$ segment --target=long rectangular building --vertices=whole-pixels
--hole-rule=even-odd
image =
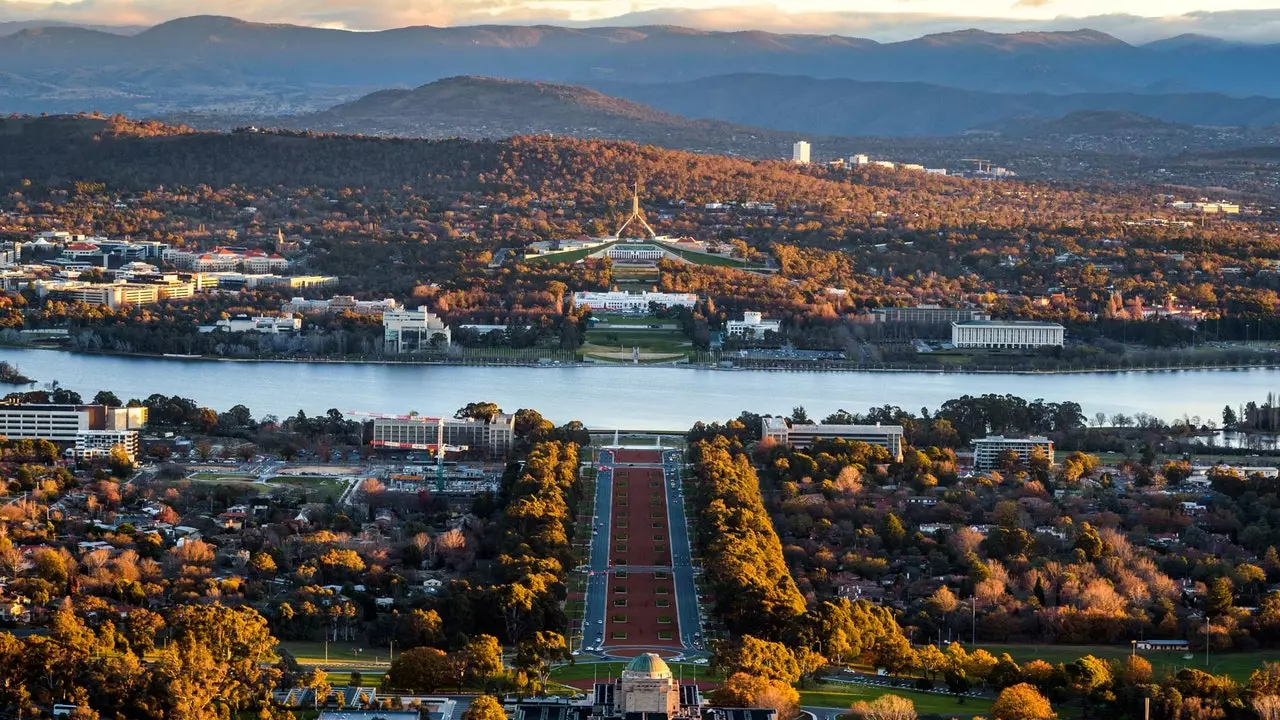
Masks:
[[[974,440],[974,464],[977,469],[986,470],[998,467],[1002,456],[1007,452],[1015,453],[1021,462],[1026,463],[1030,460],[1033,452],[1038,449],[1046,453],[1050,464],[1054,463],[1054,443],[1046,437],[1040,436],[1017,438],[998,436],[990,436]]]
[[[905,307],[883,307],[875,308],[872,313],[876,323],[895,323],[919,325],[946,325],[959,322],[986,321],[990,319],[980,308],[953,308],[927,304]]]
[[[0,403],[0,435],[11,440],[34,440],[41,439],[59,443],[75,444],[81,433],[93,431],[130,431],[145,427],[147,416],[146,407],[128,408],[113,408],[97,405],[17,404]]]
[[[418,450],[434,449],[441,435],[445,445],[462,446],[483,451],[492,457],[505,457],[510,451],[514,443],[514,414],[501,413],[489,421],[473,419],[435,418],[412,416],[378,417],[374,419],[372,445],[391,449]]]
[[[848,441],[855,441],[885,448],[896,461],[901,461],[903,456],[903,428],[899,425],[863,425],[789,424],[785,418],[777,417],[765,417],[763,421],[762,437],[775,439],[778,443],[797,448],[807,448],[822,440],[842,439]]]
[[[994,349],[1021,349],[1064,345],[1065,328],[1060,324],[1055,323],[1028,321],[974,321],[952,323],[952,345],[957,348]]]
[[[688,293],[641,292],[635,293],[624,291],[598,292],[586,291],[574,292],[574,305],[580,307],[585,306],[595,310],[641,314],[649,312],[651,304],[663,307],[679,306],[686,307],[694,307],[698,300],[697,294]]]

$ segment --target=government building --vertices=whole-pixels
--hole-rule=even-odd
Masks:
[[[657,654],[647,653],[631,659],[617,680],[596,683],[590,699],[580,702],[548,698],[521,700],[509,708],[509,716],[518,720],[776,720],[777,710],[766,708],[724,708],[705,705],[696,683],[683,684],[675,677],[667,664]]]
[[[968,321],[952,323],[952,345],[957,348],[986,349],[1024,349],[1063,345],[1065,329],[1061,324],[1030,321]]]
[[[476,450],[492,458],[504,457],[509,453],[514,442],[514,414],[500,413],[489,421],[467,418],[435,418],[409,415],[403,416],[379,416],[374,419],[371,445],[394,450],[433,450],[441,438],[444,444]]]

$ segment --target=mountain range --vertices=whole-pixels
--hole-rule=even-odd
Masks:
[[[1209,92],[1280,97],[1280,45],[1246,45],[1189,35],[1146,45],[1132,45],[1097,31],[994,33],[972,30],[932,35],[888,44],[848,36],[706,31],[670,26],[573,28],[548,26],[413,27],[366,33],[298,26],[252,23],[224,17],[200,16],[170,21],[130,35],[78,27],[26,28],[0,38],[0,110],[27,112],[96,109],[107,111],[242,110],[286,112],[319,110],[378,89],[414,86],[455,75],[480,75],[571,83],[680,83],[725,74],[765,74],[874,82],[917,82],[980,92],[1049,94]]]

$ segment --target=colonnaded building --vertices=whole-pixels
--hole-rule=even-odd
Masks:
[[[968,321],[952,323],[952,345],[957,348],[990,349],[1022,349],[1064,345],[1065,330],[1062,324],[1030,321]]]

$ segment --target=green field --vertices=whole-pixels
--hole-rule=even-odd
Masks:
[[[358,662],[360,667],[373,667],[387,665],[390,652],[388,647],[377,647],[371,648],[366,645],[355,643],[332,642],[328,644],[328,664],[353,664]],[[281,641],[278,647],[291,653],[300,665],[322,665],[326,663],[325,643],[309,641]]]
[[[1252,671],[1261,667],[1264,662],[1280,662],[1280,650],[1210,654],[1207,667],[1203,651],[1192,653],[1192,659],[1184,659],[1184,653],[1174,652],[1147,652],[1138,654],[1149,661],[1157,675],[1167,672],[1175,672],[1187,667],[1210,671],[1215,674],[1227,674],[1237,680],[1247,680]],[[983,644],[979,646],[997,656],[1007,651],[1017,662],[1022,663],[1035,659],[1041,659],[1052,664],[1069,663],[1085,655],[1111,660],[1122,659],[1133,651],[1130,646],[1011,645],[991,645]]]
[[[189,475],[186,479],[196,482],[217,483],[250,483],[254,481],[255,477],[251,475],[227,471],[201,471]]]
[[[821,707],[846,708],[858,701],[870,701],[887,694],[898,695],[911,700],[915,705],[916,712],[921,715],[941,715],[951,717],[989,714],[991,700],[979,698],[966,698],[962,704],[952,695],[919,692],[902,688],[871,687],[840,683],[820,683],[811,688],[800,690],[801,705]]]
[[[586,343],[608,351],[628,351],[634,347],[639,347],[641,352],[658,353],[686,353],[692,344],[679,329],[641,330],[614,330],[603,328],[587,330],[586,335]]]
[[[741,259],[730,257],[726,255],[708,254],[680,249],[667,245],[660,245],[666,250],[683,258],[691,263],[701,265],[738,268],[745,269],[760,267],[749,263]]]

